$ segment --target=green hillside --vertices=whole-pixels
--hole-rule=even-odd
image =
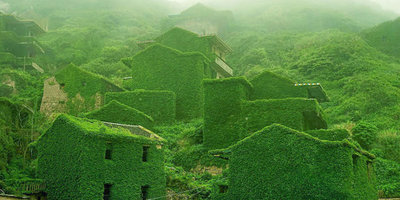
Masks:
[[[363,31],[362,34],[363,38],[372,46],[386,54],[399,58],[400,58],[400,39],[399,35],[400,27],[400,17],[395,20],[386,22],[378,25],[374,27]]]

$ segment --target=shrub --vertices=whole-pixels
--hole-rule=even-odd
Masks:
[[[386,159],[395,161],[399,163],[400,163],[400,133],[395,130],[386,130],[388,131],[383,131],[378,134],[377,139],[376,145],[374,145],[382,151],[382,157]]]
[[[372,145],[376,142],[378,128],[374,125],[370,123],[364,122],[360,122],[352,129],[353,139],[358,142],[361,146],[363,148],[368,150],[372,149]]]
[[[377,180],[378,181],[377,188],[379,190],[379,194],[381,198],[391,198],[400,197],[400,164],[394,161],[388,160],[381,158],[377,158],[375,162],[375,165]]]

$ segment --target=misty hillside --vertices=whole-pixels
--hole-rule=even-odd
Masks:
[[[398,32],[400,25],[400,17],[395,20],[386,22],[378,25],[372,28],[367,29],[362,32],[362,34],[365,39],[370,45],[387,54],[398,58],[400,57],[400,38],[398,34]]]
[[[133,116],[149,124],[150,130],[164,138],[164,157],[162,169],[165,173],[167,196],[159,197],[166,199],[225,199],[218,194],[231,190],[218,185],[226,185],[230,171],[224,154],[231,154],[230,150],[215,151],[213,157],[204,143],[204,137],[207,133],[206,120],[199,110],[197,118],[185,120],[175,120],[176,109],[155,109],[151,106],[175,106],[174,100],[180,103],[185,99],[177,99],[176,93],[184,93],[189,98],[195,99],[194,89],[183,83],[179,75],[196,71],[178,71],[186,66],[196,66],[198,70],[205,70],[205,63],[220,59],[233,70],[233,78],[217,80],[216,84],[242,83],[247,87],[260,77],[272,72],[290,86],[306,83],[317,85],[329,101],[318,102],[317,114],[325,120],[327,129],[344,129],[349,135],[343,146],[359,149],[359,154],[375,157],[376,187],[380,197],[400,198],[400,23],[399,14],[383,9],[375,2],[364,0],[191,0],[184,1],[152,0],[0,0],[0,17],[10,14],[22,19],[34,20],[45,32],[36,36],[33,41],[44,50],[33,59],[44,73],[25,66],[17,67],[7,63],[8,59],[1,51],[9,51],[7,34],[0,34],[0,192],[21,195],[19,180],[38,179],[37,139],[53,126],[54,119],[59,119],[57,123],[83,127],[78,130],[95,130],[102,133],[110,130],[104,127],[95,127],[94,123],[85,121],[81,123],[75,117],[99,116],[105,119],[121,119],[131,123]],[[45,87],[52,88],[61,108],[74,108],[72,118],[56,113],[49,115],[42,110],[41,104],[46,95]],[[219,101],[231,100],[232,109],[222,103],[213,107],[216,113],[226,113],[228,120],[244,117],[235,115],[235,98],[217,98],[218,93],[230,92],[240,94],[235,87],[227,89],[221,87],[213,94],[207,96]],[[159,81],[163,70],[150,70],[170,60],[172,70],[165,74],[175,78],[176,92],[164,91],[169,84]],[[211,42],[217,41],[227,51],[215,57],[208,55],[208,50],[187,53],[183,50],[206,46]],[[216,127],[229,129],[220,132],[248,131],[239,126],[251,124],[245,116],[245,120],[226,123],[222,117]],[[174,123],[157,123],[163,112],[173,112],[168,115]],[[181,40],[163,43],[162,34],[169,34]],[[87,95],[76,92],[91,84],[88,94],[94,96],[85,101]],[[177,50],[182,41],[197,44]],[[154,85],[158,86],[153,93],[148,93],[143,89]],[[95,104],[96,111],[86,112],[87,104]],[[264,100],[252,99],[247,106],[264,102]],[[152,83],[136,90],[145,81],[152,79]],[[68,96],[58,91],[70,90],[75,92]],[[369,161],[360,160],[364,168],[369,167]],[[277,105],[278,108],[292,109],[291,105]],[[191,76],[185,80],[189,82],[197,80],[195,76]],[[120,97],[118,93],[130,94],[129,98]],[[175,25],[182,28],[169,32]],[[185,60],[196,56],[196,62]],[[354,163],[356,158],[346,154]],[[124,113],[134,113],[125,118]],[[240,132],[240,137],[250,136]],[[194,102],[205,104],[202,99]],[[155,175],[146,171],[148,177]],[[142,106],[144,111],[133,106]],[[161,98],[152,100],[153,95]],[[211,32],[204,31],[211,26]],[[184,110],[190,112],[198,108]],[[282,84],[278,81],[270,84]],[[100,95],[106,95],[102,101]],[[153,43],[160,43],[149,48]],[[102,103],[107,106],[99,108]],[[213,82],[207,79],[206,84]]]

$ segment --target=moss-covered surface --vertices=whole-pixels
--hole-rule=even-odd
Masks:
[[[57,118],[49,129],[39,139],[37,143],[38,155],[38,173],[40,178],[44,179],[47,186],[46,190],[49,199],[85,199],[89,200],[96,199],[103,199],[104,184],[111,184],[111,199],[140,199],[141,191],[141,186],[149,186],[148,193],[148,198],[152,198],[165,196],[165,178],[163,164],[164,159],[162,151],[157,147],[159,141],[141,136],[137,136],[124,129],[112,129],[107,127],[100,122],[76,118],[66,115],[62,115]],[[143,146],[149,146],[147,162],[142,162]],[[105,159],[106,149],[111,149],[111,160]]]
[[[173,92],[169,91],[143,90],[134,90],[136,91],[122,92],[114,92],[106,93],[105,102],[108,103],[115,100],[131,107],[139,110],[145,113],[153,118],[156,125],[166,124],[170,124],[175,122],[176,103],[176,96]]]
[[[123,60],[126,65],[131,67],[133,78],[132,80],[133,88],[137,89],[156,90],[166,90],[174,92],[176,95],[176,118],[179,120],[188,120],[201,117],[203,110],[203,90],[202,81],[206,76],[205,72],[208,67],[208,59],[199,53],[184,53],[162,45],[157,44],[147,48],[131,58]]]
[[[146,128],[152,128],[154,121],[152,117],[136,109],[128,106],[117,101],[113,100],[102,107],[94,111],[85,114],[85,117],[102,121],[122,124],[133,125],[140,125]]]
[[[279,125],[272,125],[257,132],[227,149],[214,151],[212,154],[229,156],[229,191],[224,195],[224,199],[355,199],[377,199],[377,192],[375,188],[375,178],[372,165],[373,156],[356,148],[350,141],[323,141],[304,133]]]

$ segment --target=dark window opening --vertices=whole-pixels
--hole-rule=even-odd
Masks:
[[[112,185],[110,184],[104,184],[103,200],[110,200],[111,198],[111,189]]]
[[[371,175],[373,168],[372,162],[371,161],[367,161],[366,164],[367,164],[367,168],[368,180],[372,179],[371,178]]]
[[[111,160],[112,156],[112,144],[111,143],[107,143],[106,148],[105,155],[105,159],[110,160]]]
[[[149,186],[145,185],[147,186],[142,186],[141,189],[141,199],[143,200],[147,200],[148,194],[148,192]]]
[[[353,167],[355,167],[357,165],[357,161],[359,157],[358,155],[354,154],[352,156],[353,163]]]
[[[219,193],[226,193],[228,190],[228,186],[226,185],[219,185]]]
[[[143,150],[142,159],[143,162],[147,162],[148,160],[148,153],[150,146],[143,146]]]

